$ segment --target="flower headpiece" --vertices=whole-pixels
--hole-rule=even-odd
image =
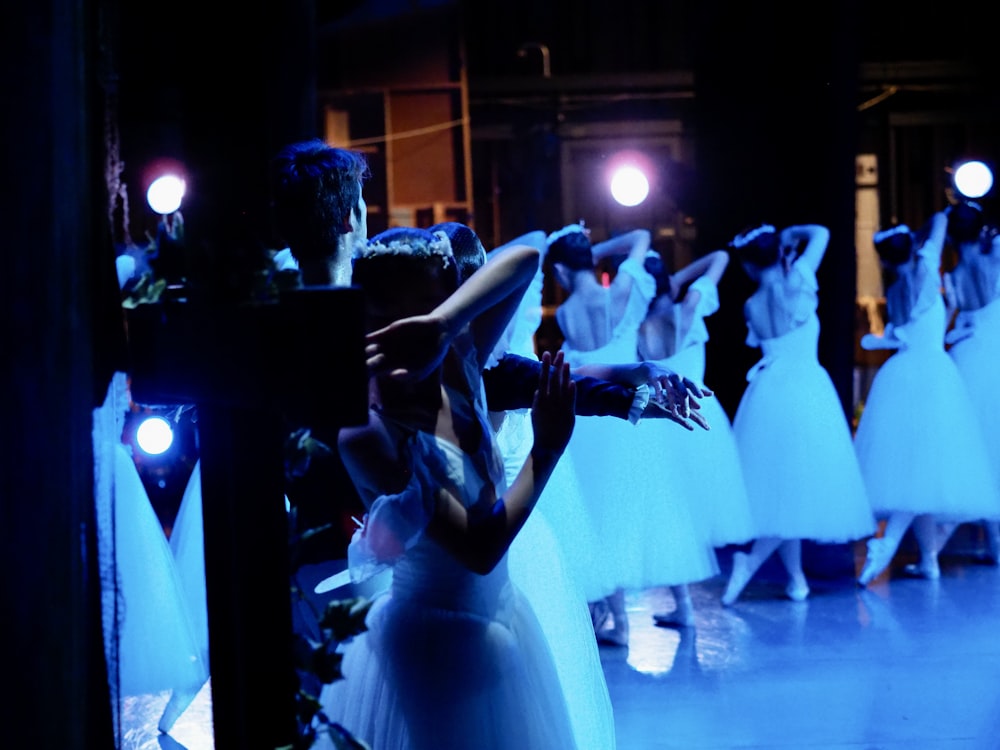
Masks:
[[[446,233],[439,230],[434,232],[412,227],[393,227],[370,239],[365,243],[359,243],[354,250],[354,260],[365,259],[387,255],[394,255],[430,258],[436,256],[441,258],[444,266],[456,263],[450,241]]]
[[[879,231],[874,234],[873,239],[874,244],[879,245],[895,235],[904,234],[911,234],[910,228],[905,224],[900,224],[890,228]]]
[[[550,246],[563,237],[567,236],[574,233],[586,234],[587,230],[582,221],[579,223],[569,224],[560,229],[555,231],[548,235],[546,242],[547,245]]]
[[[772,234],[776,232],[775,226],[768,224],[762,224],[742,234],[736,236],[730,244],[735,249],[740,249],[750,244],[759,237],[766,234]]]

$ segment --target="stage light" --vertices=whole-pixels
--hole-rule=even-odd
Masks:
[[[147,191],[147,201],[150,207],[157,213],[166,216],[174,213],[179,209],[186,190],[186,185],[183,179],[173,174],[167,174],[159,177],[152,182]]]
[[[146,419],[138,426],[135,437],[137,445],[147,454],[154,456],[161,455],[169,449],[173,442],[173,430],[169,421],[162,417],[154,416]]]
[[[634,165],[623,165],[615,170],[611,178],[610,188],[613,197],[620,204],[627,207],[639,205],[645,200],[649,193],[649,180],[640,168]]]
[[[970,199],[977,199],[989,192],[993,184],[993,175],[989,167],[981,161],[976,160],[964,162],[953,171],[953,182],[956,190],[964,197]]]

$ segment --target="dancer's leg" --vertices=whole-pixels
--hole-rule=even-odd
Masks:
[[[609,628],[605,628],[597,633],[598,641],[613,645],[624,646],[628,644],[629,630],[629,625],[625,608],[625,598],[624,589],[618,588],[615,592],[606,598],[613,618],[613,625]]]
[[[808,595],[810,590],[802,568],[801,555],[801,540],[784,540],[778,547],[778,552],[790,579],[786,589],[787,596],[794,601],[803,601]]]
[[[672,611],[661,613],[655,613],[653,616],[655,624],[664,627],[692,627],[694,623],[694,609],[688,584],[669,586],[675,602],[675,607]]]
[[[959,525],[957,522],[939,522],[937,525],[937,531],[936,535],[937,539],[937,554],[945,547],[951,537]]]
[[[866,560],[858,579],[859,584],[866,585],[880,575],[889,565],[906,531],[916,515],[909,512],[894,512],[889,516],[882,538],[876,537],[868,540]]]
[[[943,546],[939,538],[939,525],[932,514],[920,514],[914,518],[912,524],[914,533],[920,552],[920,562],[914,566],[906,566],[907,573],[933,580],[940,577],[938,558],[939,551]]]
[[[733,568],[721,601],[723,605],[728,606],[734,603],[752,577],[765,561],[779,546],[782,540],[778,538],[770,537],[756,540],[753,544],[749,553],[735,552],[733,556]]]

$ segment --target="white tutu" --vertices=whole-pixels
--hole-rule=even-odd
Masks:
[[[895,511],[933,514],[956,522],[1000,518],[1000,501],[995,473],[989,459],[979,420],[955,362],[943,349],[944,305],[939,295],[931,308],[907,325],[893,329],[901,347],[876,371],[855,436],[856,449],[873,508],[880,517]]]
[[[675,429],[664,429],[662,437],[665,455],[670,456],[671,482],[678,495],[687,502],[702,539],[712,547],[749,542],[756,537],[739,454],[729,418],[716,397],[699,398],[700,414],[710,425],[708,432],[696,426],[692,432]],[[708,276],[701,276],[691,283],[688,293],[698,292],[698,299],[690,324],[682,339],[682,303],[672,305],[675,323],[673,328],[679,340],[674,343],[674,353],[658,363],[690,379],[703,389],[706,364],[705,345],[710,337],[704,319],[719,310],[718,288]]]
[[[811,312],[803,323],[785,335],[760,341],[764,357],[751,370],[747,387],[738,406],[733,425],[757,536],[839,543],[860,539],[875,533],[875,523],[855,453],[848,423],[830,376],[818,362],[816,354],[820,322]]]
[[[996,385],[996,369],[1000,359],[1000,300],[995,300],[981,309],[958,312],[953,330],[949,332],[947,340],[952,344],[948,351],[966,384],[981,426],[992,466],[1000,482],[1000,389]]]
[[[551,647],[529,600],[509,578],[507,555],[485,576],[467,569],[418,528],[417,534],[392,569],[391,591],[377,599],[366,620],[368,630],[344,645],[343,679],[325,687],[321,699],[326,715],[378,750],[518,750],[576,749],[574,731]],[[425,487],[447,486],[458,488],[467,507],[478,501],[486,482],[492,482],[500,493],[506,484],[494,440],[483,439],[476,457],[429,433],[413,432],[407,439],[414,456],[414,491],[377,498],[367,516],[401,520],[420,518]],[[323,738],[316,747],[330,747],[329,738]],[[489,477],[481,475],[483,466],[489,467]],[[490,434],[483,418],[484,435]]]

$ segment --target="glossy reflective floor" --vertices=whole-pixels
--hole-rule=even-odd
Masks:
[[[601,652],[616,717],[619,750],[998,750],[1000,746],[1000,569],[981,560],[982,550],[974,530],[957,536],[941,558],[942,578],[936,582],[905,577],[901,565],[912,560],[904,546],[890,570],[863,590],[853,582],[863,560],[864,544],[806,550],[804,557],[813,592],[804,603],[784,599],[781,569],[768,563],[750,583],[738,603],[727,609],[718,604],[725,580],[723,576],[691,587],[697,611],[696,627],[680,631],[655,627],[650,614],[673,607],[669,589],[649,589],[628,595],[631,638],[628,648],[602,647]],[[158,735],[155,727],[167,695],[130,698],[125,713],[126,749],[211,750],[210,691],[206,688],[168,736]],[[729,556],[719,555],[724,573],[729,571]]]

